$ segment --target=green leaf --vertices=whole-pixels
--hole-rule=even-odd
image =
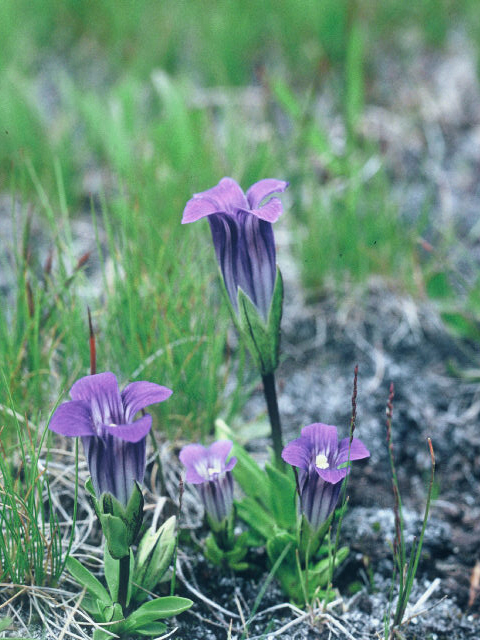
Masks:
[[[205,540],[204,554],[207,559],[213,564],[217,566],[221,566],[225,558],[225,553],[219,548],[215,539],[212,533],[210,533]]]
[[[303,597],[302,586],[297,571],[295,551],[295,537],[291,534],[282,530],[276,530],[267,542],[266,547],[268,556],[272,565],[276,566],[276,575],[283,589],[288,596],[297,602],[301,602]],[[277,562],[283,557],[280,564]]]
[[[143,604],[126,619],[124,627],[126,631],[131,631],[161,619],[177,615],[191,607],[193,603],[190,599],[174,596],[166,596],[150,601]]]
[[[134,544],[139,533],[143,522],[143,513],[144,501],[143,494],[139,485],[136,481],[133,490],[125,511],[125,521],[129,535],[128,540],[129,547]]]
[[[105,622],[109,622],[113,623],[119,621],[123,621],[124,619],[123,611],[121,605],[117,602],[110,605],[106,605],[103,609],[101,613],[103,618]],[[117,632],[119,625],[112,625],[108,627],[111,632]]]
[[[314,597],[316,590],[326,586],[330,578],[329,571],[330,559],[327,557],[322,559],[314,565],[309,567],[308,574],[309,596]],[[339,549],[338,548],[335,559],[335,568],[341,565],[349,553],[349,547],[343,547]]]
[[[284,296],[283,279],[279,267],[277,266],[276,278],[272,300],[268,318],[268,331],[270,338],[271,360],[275,363],[275,369],[278,365],[280,338],[280,329],[283,310],[283,300]]]
[[[308,521],[304,515],[298,520],[297,538],[301,561],[304,562],[306,556],[307,554],[309,559],[315,556],[320,550],[319,548],[323,541],[328,531],[335,516],[335,512],[332,512],[325,522],[316,530],[312,529]]]
[[[103,604],[107,605],[112,603],[110,596],[99,580],[74,557],[69,556],[66,563],[66,567],[74,579],[78,582],[80,586],[85,587],[90,594],[95,597]]]
[[[102,617],[102,610],[106,603],[101,602],[96,598],[86,594],[82,600],[81,604],[81,608],[86,611],[97,621],[105,622]]]
[[[147,530],[139,544],[135,559],[135,568],[133,581],[144,588],[150,591],[159,583],[169,566],[172,558],[175,546],[175,532],[176,520],[175,516],[172,516],[156,531],[151,528]],[[148,595],[143,591],[136,588],[134,596],[137,600],[144,598]]]
[[[256,497],[265,500],[266,495],[265,484],[265,474],[250,454],[238,443],[233,440],[234,443],[232,453],[237,459],[237,463],[234,468],[233,472],[235,479],[239,484],[247,496]]]
[[[291,544],[291,548],[284,559],[280,568],[287,566],[292,567],[296,572],[295,553],[294,551],[295,547],[295,537],[287,531],[277,529],[277,530],[271,532],[271,535],[267,542],[266,549],[271,562],[274,564],[277,559],[284,551],[287,545]]]
[[[274,371],[278,363],[273,360],[271,356],[272,352],[271,339],[266,325],[257,308],[248,296],[239,287],[238,292],[238,306],[239,310],[238,317],[239,324],[241,328],[241,337],[249,350],[256,365],[263,376]]]
[[[135,633],[145,636],[158,636],[166,631],[167,625],[161,622],[153,622],[143,626],[139,628],[138,626],[135,630]]]
[[[108,513],[101,514],[101,523],[111,556],[115,559],[120,559],[129,555],[128,533],[127,528],[124,522],[120,517],[112,515]]]
[[[265,467],[266,474],[268,478],[268,487],[270,495],[270,501],[271,509],[277,525],[281,528],[294,531],[296,524],[296,488],[295,481],[292,469],[288,469],[286,474],[268,463]]]
[[[241,501],[236,503],[237,511],[239,517],[257,533],[261,535],[263,539],[267,540],[272,533],[272,516],[258,501],[250,497],[246,497]]]
[[[119,637],[111,632],[110,633],[103,629],[97,628],[96,628],[93,633],[92,640],[112,640],[112,638],[116,638]]]
[[[112,557],[108,550],[108,545],[105,543],[104,550],[104,571],[105,577],[110,593],[112,601],[116,602],[118,598],[119,576],[119,570],[120,560],[112,558]]]
[[[105,576],[113,602],[117,602],[118,598],[120,565],[120,561],[118,559],[114,559],[109,552],[107,543],[104,548],[104,570]],[[129,581],[126,606],[128,606],[130,600],[132,589],[132,579],[134,564],[133,552],[130,548],[130,562]]]

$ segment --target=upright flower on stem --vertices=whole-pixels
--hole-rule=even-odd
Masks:
[[[287,182],[274,179],[264,179],[251,186],[245,194],[235,180],[226,176],[215,187],[194,195],[187,203],[182,218],[182,224],[196,221],[204,217],[208,217],[217,259],[231,304],[235,312],[239,313],[238,289],[244,292],[259,311],[264,322],[267,323],[277,275],[276,266],[276,257],[272,223],[276,222],[283,211],[281,200],[269,197],[276,193],[283,192],[288,186]],[[263,204],[265,198],[271,198]]]
[[[275,388],[274,371],[278,365],[280,328],[283,299],[283,285],[280,271],[276,265],[276,255],[272,224],[277,221],[283,210],[281,201],[272,195],[285,191],[289,183],[275,179],[263,179],[252,185],[245,194],[236,181],[225,176],[215,187],[194,195],[186,204],[183,214],[182,223],[191,223],[207,216],[209,222],[214,246],[233,318],[241,337],[248,348],[262,376],[272,432],[272,439],[277,465],[281,468],[282,435]]]
[[[53,431],[66,436],[81,436],[95,492],[98,499],[104,493],[112,494],[124,507],[128,502],[136,482],[142,483],[145,471],[146,457],[146,436],[150,430],[152,422],[152,415],[146,414],[135,421],[136,414],[148,406],[166,400],[173,393],[170,389],[150,382],[140,381],[129,384],[120,392],[115,374],[108,372],[83,377],[75,382],[70,391],[71,401],[61,404],[54,413],[48,427]]]
[[[207,448],[199,444],[191,444],[184,447],[179,454],[180,461],[186,468],[186,481],[195,485],[203,504],[208,518],[213,528],[218,529],[222,527],[232,511],[233,501],[233,481],[232,470],[238,460],[234,457],[230,458],[227,463],[227,458],[234,444],[228,440],[215,442]]]
[[[298,474],[299,507],[309,524],[313,532],[317,532],[333,512],[339,499],[342,481],[350,471],[348,462],[368,457],[370,453],[362,442],[354,437],[351,442],[349,437],[343,439],[338,443],[337,427],[319,423],[315,423],[302,428],[301,437],[288,443],[282,453],[283,460],[299,469]]]

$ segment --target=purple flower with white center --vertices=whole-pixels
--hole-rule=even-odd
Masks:
[[[215,525],[220,525],[231,513],[233,502],[233,479],[232,470],[237,461],[235,456],[226,461],[234,443],[228,440],[215,441],[207,448],[199,444],[191,444],[183,447],[179,455],[180,460],[186,468],[186,481],[195,485],[208,516]]]
[[[276,255],[272,225],[279,217],[283,211],[281,201],[271,195],[284,191],[289,186],[287,182],[274,179],[264,179],[252,185],[245,194],[236,181],[225,176],[215,187],[194,195],[187,203],[183,213],[182,224],[193,222],[208,216],[217,260],[220,267],[229,298],[234,310],[238,313],[238,288],[242,289],[258,309],[263,319],[267,322],[276,279]]]
[[[71,401],[61,404],[54,413],[48,426],[51,430],[65,436],[81,436],[96,496],[100,498],[102,493],[112,493],[125,507],[133,490],[135,481],[141,484],[145,473],[146,457],[146,436],[150,430],[153,418],[148,413],[134,421],[136,414],[147,406],[164,401],[172,394],[171,390],[158,384],[142,381],[130,383],[120,393],[116,376],[110,371],[83,377],[74,383],[70,391]]]
[[[335,509],[340,493],[342,481],[350,471],[347,462],[368,457],[370,453],[362,442],[354,437],[350,445],[350,438],[345,438],[338,442],[337,427],[319,423],[315,423],[302,428],[301,437],[287,444],[282,453],[282,459],[291,465],[299,468],[298,479],[300,510],[305,516],[313,530],[317,531]]]

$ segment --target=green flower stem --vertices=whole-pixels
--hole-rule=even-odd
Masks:
[[[128,591],[129,580],[130,566],[130,556],[125,556],[119,560],[119,575],[118,598],[118,602],[122,608],[125,613],[127,603]]]
[[[281,471],[283,468],[283,463],[281,455],[283,449],[283,445],[281,425],[276,392],[274,372],[270,372],[270,373],[262,375],[264,393],[267,405],[271,429],[271,435],[275,458],[276,465]]]

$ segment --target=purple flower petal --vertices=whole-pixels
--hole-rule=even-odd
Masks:
[[[88,464],[95,492],[98,498],[103,493],[112,493],[125,507],[128,502],[134,487],[134,482],[142,483],[144,477],[146,457],[145,439],[135,443],[124,441],[107,433],[102,437],[86,437],[82,438],[85,454]]]
[[[370,453],[363,443],[358,438],[353,438],[350,449],[350,456],[348,455],[349,443],[349,438],[343,438],[339,444],[338,449],[338,454],[336,460],[336,464],[339,465],[347,462],[349,457],[350,460],[356,460],[365,458],[370,456]]]
[[[184,224],[194,222],[204,217],[217,213],[224,213],[224,211],[219,210],[215,202],[207,198],[199,197],[195,196],[187,202],[186,206],[185,206],[181,223]]]
[[[90,406],[94,424],[122,424],[124,421],[123,405],[119,390],[116,376],[111,371],[97,374],[86,376],[76,381],[69,392],[73,400],[83,400]]]
[[[234,456],[229,459],[225,466],[225,471],[228,472],[229,472],[233,469],[237,462],[237,458]]]
[[[247,191],[246,196],[251,209],[256,209],[263,200],[272,194],[284,192],[289,183],[287,182],[275,179],[263,179],[253,184]]]
[[[214,187],[202,192],[195,194],[193,198],[188,201],[183,213],[182,224],[190,223],[209,215],[216,213],[234,213],[238,208],[243,209],[248,208],[248,203],[244,194],[241,188],[236,181],[229,177],[225,177]]]
[[[69,401],[58,406],[51,418],[49,425],[49,429],[64,436],[91,436],[95,435],[95,431],[89,406],[84,401]]]
[[[252,209],[249,212],[258,218],[270,223],[275,223],[283,212],[283,205],[281,201],[277,198],[271,198],[266,204],[258,208]]]
[[[330,425],[326,425],[322,423],[314,423],[303,428],[301,432],[302,436],[308,438],[313,447],[315,455],[321,453],[325,455],[329,460],[337,454],[338,442],[337,427]]]
[[[201,445],[197,444],[191,444],[182,448],[179,455],[179,459],[186,468],[186,481],[193,484],[199,484],[209,480],[208,467],[208,458],[207,449]]]
[[[310,444],[308,438],[301,437],[292,441],[285,446],[282,452],[282,459],[287,463],[305,470],[306,472],[308,470],[312,455],[311,445]]]
[[[237,284],[247,295],[261,312],[263,319],[267,322],[270,307],[276,278],[276,261],[275,246],[272,225],[249,214],[238,212],[237,219],[243,214],[244,218],[240,223],[242,230],[238,244]]]
[[[235,466],[237,459],[233,456],[226,464],[226,460],[232,448],[233,444],[230,440],[215,441],[208,449],[199,444],[191,444],[183,447],[179,455],[180,460],[186,468],[186,481],[193,484],[199,484],[215,480],[219,475],[229,471]]]
[[[164,401],[170,397],[172,393],[170,389],[154,383],[143,381],[138,381],[128,384],[121,394],[124,410],[125,418],[125,422],[130,422],[134,417],[137,412],[150,405]]]
[[[199,197],[211,199],[217,203],[219,210],[231,211],[231,212],[239,208],[246,208],[248,205],[244,192],[235,180],[229,177],[223,177],[216,186],[209,189],[201,193],[195,194],[195,198]]]
[[[147,414],[133,423],[116,425],[114,424],[103,424],[102,429],[107,433],[123,441],[132,443],[136,443],[143,439],[151,429],[152,419],[151,415]]]
[[[321,469],[316,466],[316,471],[321,478],[325,481],[330,483],[335,484],[339,482],[344,478],[345,478],[349,470],[348,468],[340,469]]]
[[[238,280],[237,273],[238,261],[240,228],[237,219],[233,216],[224,214],[222,215],[213,215],[208,218],[212,235],[213,242],[218,264],[219,264],[230,301],[234,309],[238,310],[237,294]]]
[[[212,460],[216,459],[221,462],[222,466],[224,466],[227,458],[233,446],[233,442],[229,440],[220,440],[214,442],[209,446],[207,450],[209,459]]]

